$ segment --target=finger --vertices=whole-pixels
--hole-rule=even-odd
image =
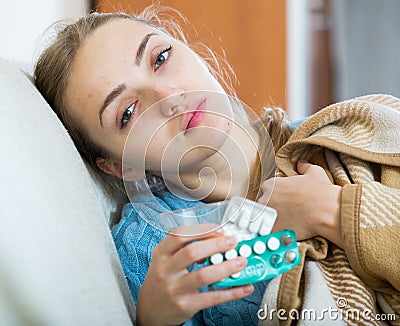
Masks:
[[[297,163],[297,169],[298,173],[303,175],[306,174],[311,174],[325,178],[327,177],[326,173],[323,168],[317,165],[312,164],[304,160],[299,160]]]
[[[299,174],[303,174],[307,173],[307,170],[313,165],[308,162],[309,161],[303,160],[299,160],[297,163],[297,170]]]
[[[205,239],[222,236],[224,231],[220,225],[214,224],[199,224],[195,225],[180,227],[175,229],[156,247],[156,251],[160,254],[165,255],[173,255],[177,251],[189,243],[193,241]]]
[[[201,238],[204,235],[215,232],[224,232],[220,229],[222,228],[220,224],[204,223],[200,223],[193,225],[189,225],[178,227],[170,231],[169,233],[173,235],[187,237],[197,237]]]
[[[210,256],[216,253],[225,252],[237,246],[237,239],[232,236],[224,236],[220,237],[216,237],[194,242],[182,248],[176,252],[172,258],[174,271],[178,271],[189,266],[194,263]]]
[[[182,277],[182,281],[180,285],[180,289],[181,293],[187,292],[189,290],[193,291],[201,287],[209,285],[219,281],[230,276],[231,275],[240,271],[247,265],[247,258],[238,256],[234,259],[225,261],[219,264],[208,266],[203,267],[195,271],[189,273]]]
[[[246,286],[235,287],[227,289],[209,291],[207,292],[196,293],[196,300],[190,300],[189,304],[191,304],[194,311],[199,311],[203,309],[221,304],[226,302],[231,301],[237,300],[249,295],[254,291],[254,285],[244,285]]]
[[[264,192],[267,191],[272,191],[273,188],[275,183],[276,178],[274,177],[269,179],[268,179],[263,182],[262,184],[262,188]]]
[[[270,201],[271,195],[273,193],[265,193],[256,201],[259,203],[264,205],[268,205],[269,201]]]
[[[262,183],[262,187],[263,194],[262,196],[266,199],[270,198],[273,191],[276,180],[276,178],[270,178]]]

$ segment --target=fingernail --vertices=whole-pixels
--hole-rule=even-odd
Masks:
[[[226,243],[231,246],[232,245],[236,242],[236,238],[231,236],[227,236],[229,237],[226,237]]]
[[[244,266],[246,262],[246,259],[242,257],[237,257],[237,258],[236,262],[238,266]]]
[[[244,293],[251,293],[253,291],[253,287],[252,285],[248,285],[244,287],[243,290]]]

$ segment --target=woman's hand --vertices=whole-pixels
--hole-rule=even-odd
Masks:
[[[272,178],[267,180],[262,184],[263,194],[258,201],[275,209],[278,211],[278,216],[273,228],[273,232],[288,228],[296,231],[297,240],[302,240],[317,236],[321,236],[329,240],[343,249],[340,224],[340,205],[341,187],[332,184],[322,167],[303,161],[299,161],[297,165],[298,173],[302,175],[280,178]]]
[[[193,230],[195,226],[198,235],[192,236],[179,236],[170,234],[155,248],[150,266],[145,280],[139,293],[137,308],[137,317],[138,325],[178,325],[188,320],[196,313],[202,309],[229,301],[239,299],[252,293],[254,289],[252,285],[199,293],[198,288],[221,280],[243,269],[247,263],[246,258],[240,257],[218,264],[205,267],[189,273],[186,268],[191,265],[219,252],[224,252],[237,246],[237,240],[231,236],[224,236],[221,228],[216,231],[206,233],[205,231],[217,227],[210,225],[202,225],[183,227],[174,230],[174,234],[194,234]]]

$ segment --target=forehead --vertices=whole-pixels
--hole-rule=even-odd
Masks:
[[[135,21],[131,19],[114,19],[96,28],[83,42],[77,52],[77,58],[82,57],[89,56],[92,58],[101,57],[101,55],[108,56],[112,55],[113,59],[117,57],[117,51],[132,49],[136,50],[140,42],[145,35],[149,33],[155,33],[165,35],[162,31],[142,22]]]
[[[132,19],[127,19],[117,18],[99,26],[84,40],[78,49],[73,59],[68,83],[74,84],[74,79],[79,81],[80,87],[84,81],[91,83],[101,80],[104,82],[116,82],[114,77],[122,78],[127,71],[127,67],[133,64],[139,46],[145,36],[150,33],[156,34],[162,37],[167,38],[172,42],[177,41],[162,31],[145,23],[136,21]]]
[[[166,36],[163,32],[147,24],[129,19],[114,19],[100,26],[89,35],[82,43],[75,55],[73,59],[65,93],[65,98],[67,105],[74,115],[78,113],[79,108],[88,107],[92,104],[100,105],[99,100],[95,100],[103,97],[110,89],[110,87],[114,87],[127,77],[127,65],[133,65],[138,47],[144,36],[150,33],[155,33]]]

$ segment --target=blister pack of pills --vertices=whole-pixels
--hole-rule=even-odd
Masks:
[[[254,283],[272,278],[278,275],[282,274],[291,269],[300,263],[300,256],[297,245],[295,233],[293,230],[284,230],[270,234],[277,215],[277,211],[269,207],[244,198],[235,196],[230,199],[224,213],[221,223],[224,230],[224,234],[235,236],[238,241],[237,247],[226,252],[215,254],[207,259],[206,265],[213,265],[221,263],[226,260],[234,259],[238,256],[242,256],[247,258],[248,262],[245,268],[240,272],[236,273],[225,279],[214,284],[217,286],[236,286]]]
[[[245,268],[240,272],[233,274],[221,281],[214,284],[214,285],[223,287],[236,286],[255,283],[273,278],[288,271],[300,263],[300,256],[297,245],[295,234],[294,230],[283,230],[268,235],[255,237],[249,240],[244,240],[238,243],[237,247],[224,253],[217,253],[207,259],[206,265],[213,265],[221,263],[226,260],[232,259],[240,255],[247,258],[248,262]]]
[[[277,214],[276,210],[267,206],[238,196],[234,196],[228,201],[221,223],[224,230],[224,234],[235,236],[239,242],[243,240],[248,240],[260,235],[262,236],[270,233],[276,220]]]
[[[238,241],[237,247],[226,252],[214,254],[206,260],[206,265],[215,265],[234,258],[240,255],[247,258],[248,262],[245,268],[240,272],[232,275],[214,285],[223,287],[236,286],[254,283],[272,278],[294,268],[300,261],[300,256],[297,245],[295,233],[293,230],[284,230],[270,234],[278,213],[272,208],[238,196],[234,196],[230,200],[160,214],[161,219],[167,231],[173,232],[174,228],[184,225],[192,225],[202,223],[212,223],[219,224],[224,230],[224,234],[236,237]],[[183,236],[190,236],[188,233]]]

